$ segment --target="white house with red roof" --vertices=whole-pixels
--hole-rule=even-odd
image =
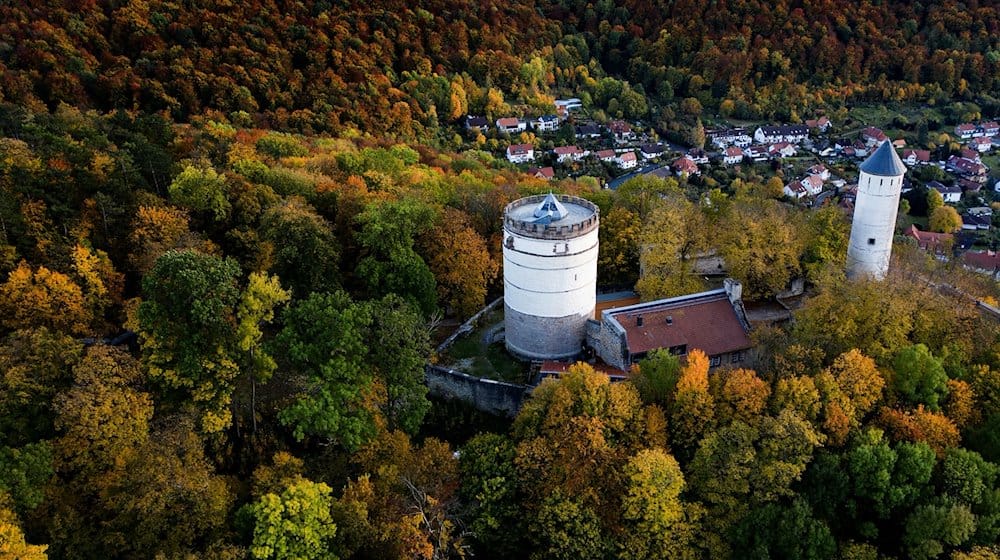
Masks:
[[[545,167],[532,167],[527,170],[528,174],[536,178],[546,180],[551,180],[555,177],[554,169],[550,166]]]
[[[993,145],[992,138],[985,136],[974,138],[970,141],[969,145],[970,149],[972,149],[980,153],[984,153],[988,152],[992,149]]]
[[[819,175],[809,175],[800,181],[810,195],[815,196],[821,193],[823,189],[824,182]]]
[[[682,156],[673,162],[671,166],[675,171],[678,176],[685,175],[691,176],[694,175],[700,175],[700,171],[696,163],[688,156]]]
[[[631,126],[627,122],[620,120],[613,120],[608,125],[608,129],[612,134],[616,142],[622,143],[631,141],[635,139],[636,135]]]
[[[977,128],[975,124],[969,123],[961,123],[955,127],[954,131],[956,136],[957,136],[961,139],[971,139],[976,134]]]
[[[808,175],[813,176],[818,176],[821,181],[826,181],[830,179],[830,171],[825,165],[821,164],[817,164],[810,167],[807,171]]]
[[[516,144],[508,147],[506,155],[507,159],[512,163],[518,164],[530,162],[534,161],[534,147],[530,144]]]
[[[988,121],[980,124],[980,128],[984,136],[992,137],[1000,135],[1000,124],[994,121]]]
[[[618,166],[622,169],[630,169],[635,168],[638,164],[638,159],[634,151],[629,151],[621,154],[617,157],[617,162]]]
[[[861,131],[861,137],[866,146],[871,147],[878,146],[888,138],[883,131],[876,127],[867,127]]]
[[[783,192],[785,195],[795,199],[800,199],[808,196],[809,192],[800,180],[795,180],[784,187]]]
[[[725,164],[730,165],[741,163],[744,157],[744,150],[736,146],[730,146],[724,151],[723,160]]]
[[[805,121],[806,126],[812,129],[816,129],[822,132],[826,132],[832,124],[828,117],[822,116],[817,119],[810,119]]]
[[[560,146],[553,149],[553,153],[556,155],[558,162],[563,163],[574,161],[580,161],[590,153],[574,145],[569,146]]]
[[[919,164],[926,165],[930,163],[930,150],[907,149],[903,151],[902,161],[906,164],[911,166]]]
[[[527,122],[516,117],[505,117],[496,120],[496,126],[499,132],[509,134],[515,134],[527,130]]]
[[[771,157],[776,158],[793,157],[797,152],[795,146],[787,142],[780,142],[772,145],[768,148],[768,153]]]
[[[612,163],[616,160],[616,152],[612,149],[607,149],[594,152],[595,157],[599,160],[603,162]]]

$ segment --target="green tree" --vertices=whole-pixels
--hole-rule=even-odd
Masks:
[[[815,519],[807,502],[801,499],[794,499],[790,505],[768,504],[750,513],[736,529],[733,547],[735,557],[762,560],[777,558],[793,560],[802,559],[832,558],[836,550],[836,543],[828,526],[822,521]]]
[[[632,377],[632,381],[644,403],[649,404],[657,404],[669,409],[673,402],[674,395],[681,372],[681,366],[679,358],[665,349],[660,349],[652,352],[639,362],[638,374]]]
[[[201,410],[200,427],[205,433],[216,433],[231,425],[230,403],[238,368],[234,313],[239,297],[237,282],[239,267],[234,261],[191,251],[179,252],[171,251],[159,258],[151,271],[143,279],[143,300],[138,309],[138,319],[144,359],[150,376],[170,391],[179,391],[183,396],[180,402],[193,404]]]
[[[901,349],[896,355],[893,361],[893,387],[904,399],[913,404],[925,404],[931,411],[937,411],[948,390],[947,384],[948,378],[940,359],[936,358],[924,344],[916,344]]]
[[[534,560],[598,560],[606,557],[610,549],[607,537],[603,534],[599,518],[596,511],[581,502],[579,498],[566,497],[560,491],[556,491],[542,501],[535,523],[531,524],[531,534],[534,544],[534,553],[530,556]]]
[[[40,505],[44,498],[44,487],[53,473],[52,448],[48,442],[43,441],[18,448],[0,447],[0,496],[9,495],[10,507],[22,515]]]
[[[276,353],[280,349],[289,369],[299,380],[300,390],[296,401],[279,413],[282,423],[293,426],[295,437],[300,440],[310,434],[334,441],[353,451],[375,435],[373,411],[367,401],[372,384],[373,374],[365,364],[366,350],[365,332],[373,320],[367,306],[354,304],[346,293],[339,292],[335,294],[314,294],[287,309],[283,316],[284,327],[271,344],[271,352]]]
[[[514,557],[522,547],[525,533],[522,525],[524,518],[518,499],[519,482],[514,464],[515,446],[509,438],[503,435],[488,433],[482,433],[469,440],[461,449],[459,457],[459,468],[461,476],[461,496],[472,507],[471,520],[469,527],[475,542],[479,544],[482,552],[497,558]]]
[[[225,177],[221,176],[209,166],[187,165],[181,173],[177,175],[168,187],[168,191],[172,200],[181,205],[196,211],[210,213],[217,222],[226,219],[231,207],[226,195],[226,188]]]
[[[803,256],[803,265],[810,277],[814,277],[822,267],[829,264],[843,269],[846,264],[847,245],[849,240],[849,225],[843,211],[837,205],[829,204],[810,214],[807,223],[808,238]]]
[[[300,478],[290,483],[280,494],[270,493],[263,496],[249,508],[254,521],[253,540],[250,551],[253,558],[263,560],[335,560],[339,557],[331,549],[337,528],[331,517],[332,500],[330,487],[323,483],[316,483],[304,478]]]
[[[337,289],[341,281],[339,244],[328,223],[307,203],[299,197],[293,197],[268,209],[261,218],[260,235],[273,249],[273,262],[268,269],[279,276],[284,285],[289,287],[297,298],[303,298],[313,292],[329,292]]]
[[[427,388],[424,382],[424,369],[431,352],[429,333],[419,312],[406,301],[396,295],[389,295],[378,301],[370,303],[371,326],[366,333],[366,345],[369,349],[368,363],[387,392],[385,401],[380,408],[390,430],[401,429],[411,435],[416,434],[431,403],[426,399]]]
[[[909,557],[918,560],[937,558],[944,552],[946,546],[954,547],[965,544],[975,531],[975,517],[966,505],[946,502],[939,504],[918,505],[906,519],[903,539]]]

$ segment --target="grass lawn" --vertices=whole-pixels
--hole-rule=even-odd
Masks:
[[[503,320],[503,312],[501,308],[482,319],[478,327],[455,342],[439,360],[442,365],[480,377],[515,383],[523,383],[527,382],[528,364],[517,360],[508,353],[502,343],[483,345],[482,340],[486,331]]]

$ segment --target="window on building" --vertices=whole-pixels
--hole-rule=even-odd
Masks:
[[[673,355],[679,356],[684,355],[687,353],[686,345],[676,345],[678,346],[673,346],[669,348],[669,353]]]
[[[730,356],[731,363],[738,363],[744,360],[744,355],[743,351],[737,351],[732,353],[731,354],[731,358]]]
[[[868,238],[868,245],[872,246],[875,245],[875,238]]]
[[[721,365],[721,355],[717,355],[715,356],[711,356],[710,359],[710,367],[716,367]]]

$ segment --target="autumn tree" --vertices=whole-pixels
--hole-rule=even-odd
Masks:
[[[17,515],[10,509],[8,497],[0,491],[0,557],[22,560],[46,560],[48,557],[46,553],[47,545],[28,545]]]
[[[760,379],[753,370],[741,369],[722,371],[711,376],[709,382],[709,389],[715,404],[716,418],[722,426],[735,420],[750,421],[760,414],[767,404],[771,391],[767,383]]]
[[[280,494],[267,493],[251,506],[249,512],[254,521],[253,540],[250,550],[252,558],[263,560],[333,560],[338,557],[332,549],[333,539],[337,529],[331,518],[332,497],[330,487],[323,483],[316,483],[304,478],[299,478],[288,484]]]
[[[128,239],[130,248],[129,261],[133,269],[141,273],[145,273],[151,270],[157,259],[169,250],[196,249],[206,253],[214,252],[211,242],[201,240],[198,235],[189,230],[189,219],[185,211],[169,206],[144,206],[137,209],[129,231]]]
[[[687,459],[692,455],[702,437],[713,428],[715,421],[715,404],[709,389],[708,375],[709,365],[708,357],[702,351],[695,349],[688,354],[686,363],[681,370],[680,376],[677,382],[671,421],[671,432],[672,440]]]
[[[693,546],[699,531],[700,517],[705,514],[699,504],[685,503],[680,497],[685,485],[684,478],[676,459],[658,448],[639,451],[625,466],[626,494],[622,501],[622,519],[625,526],[625,536],[620,546],[619,558],[626,559],[681,558],[696,558],[700,556]]]
[[[722,234],[717,241],[720,254],[725,261],[730,274],[742,282],[746,297],[752,298],[772,295],[784,291],[793,279],[801,274],[801,259],[805,246],[796,221],[797,217],[774,200],[734,205],[721,229]]]
[[[52,332],[44,328],[13,332],[4,338],[0,347],[0,445],[17,447],[52,437],[55,413],[51,403],[56,394],[70,385],[73,379],[72,368],[80,359],[83,349],[82,345],[70,336]]]
[[[705,233],[701,228],[701,214],[697,207],[680,197],[673,196],[653,209],[643,224],[639,240],[639,257],[641,276],[635,287],[645,301],[652,300],[700,291],[703,287],[701,276],[694,273],[695,260],[705,247]]]
[[[952,233],[962,228],[963,223],[962,218],[954,207],[948,206],[939,206],[930,213],[928,222],[928,226],[931,231],[946,233]]]
[[[181,252],[171,251],[160,257],[151,271],[143,279],[144,299],[138,309],[139,333],[142,341],[144,361],[150,376],[170,392],[175,391],[183,396],[177,400],[183,404],[193,405],[200,410],[200,428],[206,433],[216,433],[231,425],[230,400],[239,368],[236,348],[234,311],[239,300],[237,281],[239,268],[234,261],[189,251]]]
[[[22,261],[15,270],[10,273],[5,283],[0,286],[0,312],[3,316],[3,326],[9,329],[44,327],[55,330],[79,335],[87,332],[92,316],[88,311],[83,291],[69,276],[42,266],[35,268]]]
[[[499,267],[489,253],[485,241],[469,224],[465,214],[453,208],[445,208],[434,226],[425,233],[420,240],[421,252],[427,256],[427,263],[437,283],[438,299],[449,306],[461,317],[471,316],[483,306],[489,285],[496,277]]]
[[[634,212],[622,207],[615,207],[606,214],[601,216],[598,264],[598,271],[603,285],[618,285],[634,283],[639,273],[639,262],[641,223],[638,216]]]

